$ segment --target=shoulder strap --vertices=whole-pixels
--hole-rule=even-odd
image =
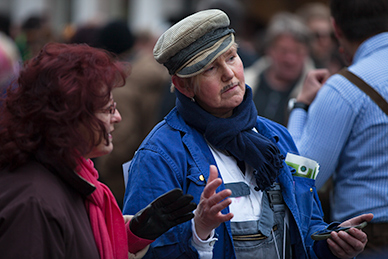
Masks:
[[[338,72],[336,73],[343,76],[358,87],[361,90],[367,94],[381,109],[384,112],[388,115],[388,104],[386,100],[374,89],[368,84],[358,76],[351,72],[345,67]]]

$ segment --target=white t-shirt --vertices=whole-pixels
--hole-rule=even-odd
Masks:
[[[232,156],[215,148],[208,143],[210,149],[214,157],[220,173],[225,184],[239,182],[244,182],[250,187],[250,195],[248,196],[229,198],[233,201],[229,206],[230,211],[235,215],[231,220],[233,222],[251,221],[256,221],[260,218],[261,210],[261,204],[263,192],[254,190],[256,183],[253,173],[253,168],[245,163],[245,175],[238,166],[236,159]],[[216,240],[218,239],[214,237],[214,230],[213,230],[210,238],[206,240],[201,240],[195,231],[194,221],[192,218],[192,229],[193,235],[192,240],[192,244],[197,250],[201,259],[211,259],[213,255],[213,248]]]

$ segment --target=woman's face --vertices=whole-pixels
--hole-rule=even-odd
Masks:
[[[98,119],[102,121],[105,126],[106,131],[108,135],[109,141],[107,146],[106,142],[106,138],[102,138],[100,143],[92,148],[91,152],[86,155],[85,158],[93,158],[102,156],[110,153],[113,149],[112,137],[112,133],[114,130],[114,124],[120,122],[122,118],[119,112],[116,108],[116,104],[112,97],[110,102],[102,109],[95,114]],[[95,135],[97,139],[100,133],[96,130]]]
[[[198,85],[194,94],[195,101],[204,109],[211,114],[217,117],[227,118],[231,116],[234,108],[238,106],[242,101],[245,93],[245,82],[243,65],[241,60],[237,53],[236,47],[232,46],[231,48],[220,56],[204,70],[205,71],[198,75],[197,81]]]

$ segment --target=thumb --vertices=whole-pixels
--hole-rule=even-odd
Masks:
[[[367,213],[369,214],[362,214],[360,217],[360,224],[363,220],[364,221],[370,222],[373,218],[375,216],[371,213]]]
[[[348,227],[349,226],[357,225],[363,222],[363,221],[367,221],[368,222],[372,220],[374,215],[371,213],[367,213],[369,214],[363,214],[350,219],[340,224],[340,226]]]

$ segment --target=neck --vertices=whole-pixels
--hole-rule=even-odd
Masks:
[[[348,40],[345,36],[341,28],[336,24],[335,20],[333,20],[333,25],[336,37],[338,41],[340,48],[339,46],[339,51],[343,56],[344,60],[348,63],[345,65],[349,65],[352,63],[354,56],[356,52],[359,47],[366,39],[355,41]]]
[[[348,65],[352,64],[354,56],[357,50],[361,44],[363,42],[351,42],[347,40],[343,40],[342,42],[341,40],[340,50],[347,64]]]
[[[287,80],[276,75],[275,71],[272,70],[274,69],[269,68],[265,73],[264,75],[269,84],[270,88],[276,91],[280,92],[284,92],[288,91],[294,81]]]

